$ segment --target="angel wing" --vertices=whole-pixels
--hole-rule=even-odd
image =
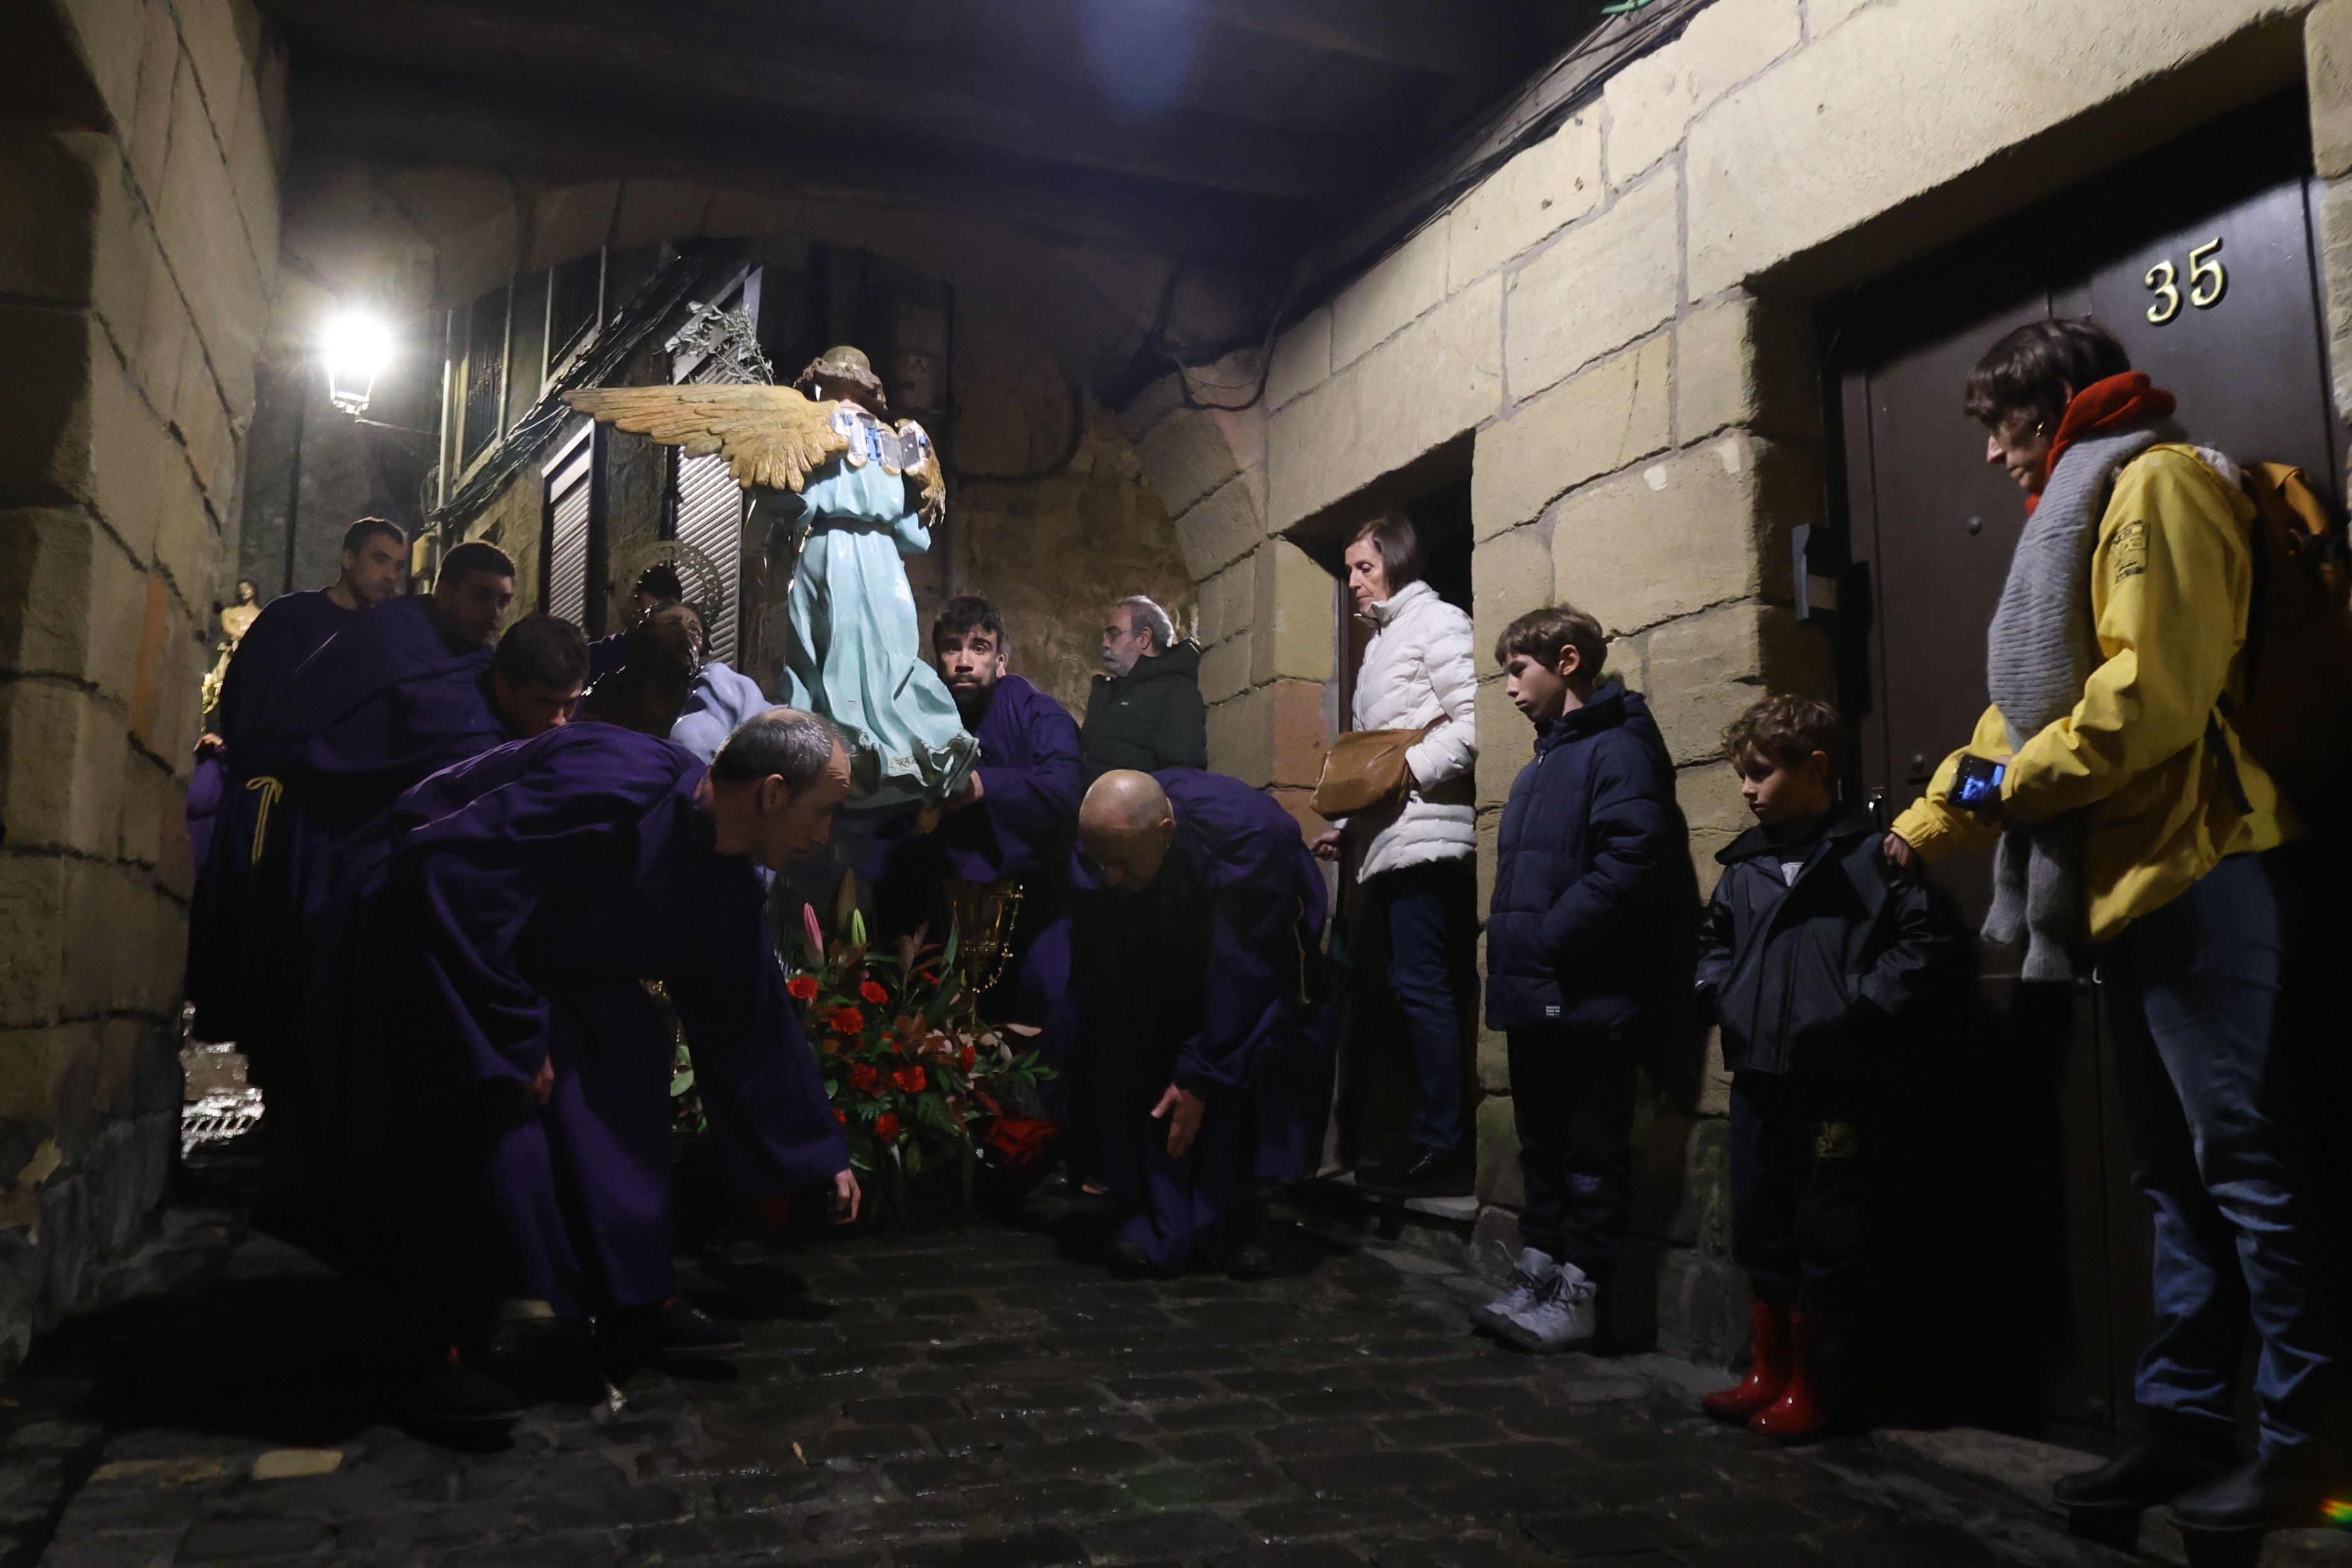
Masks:
[[[946,484],[935,445],[916,420],[908,419],[898,422],[898,432],[903,441],[919,444],[922,456],[919,462],[903,470],[904,477],[919,484],[918,511],[926,527],[936,528],[943,521],[946,503]]]
[[[809,473],[849,444],[831,425],[836,402],[813,400],[792,387],[731,384],[686,384],[656,386],[592,388],[567,393],[564,399],[572,408],[625,430],[644,434],[663,444],[679,446],[691,456],[722,453],[739,484],[801,491]]]

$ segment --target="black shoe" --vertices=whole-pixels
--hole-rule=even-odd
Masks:
[[[737,1326],[708,1315],[681,1298],[672,1297],[652,1313],[647,1329],[650,1348],[656,1353],[688,1354],[713,1354],[742,1349],[746,1342]]]
[[[1475,1173],[1473,1157],[1467,1151],[1442,1152],[1416,1144],[1392,1159],[1357,1170],[1357,1186],[1366,1193],[1387,1198],[1401,1198],[1470,1195]]]
[[[1143,1245],[1123,1230],[1112,1241],[1109,1250],[1109,1261],[1115,1271],[1124,1274],[1156,1277],[1163,1276],[1164,1272],[1150,1256]]]
[[[511,1424],[523,1411],[520,1400],[505,1384],[453,1351],[426,1363],[406,1391],[404,1412],[414,1424],[428,1427],[477,1427]]]
[[[2318,1526],[2323,1522],[2321,1508],[2328,1490],[2324,1478],[2310,1459],[2258,1456],[2172,1499],[2172,1520],[2183,1532],[2238,1533]]]
[[[2053,1499],[2059,1506],[2081,1512],[2137,1511],[2169,1500],[2225,1473],[2237,1459],[2230,1426],[2221,1422],[2199,1418],[2168,1416],[2151,1411],[2142,1435],[2106,1465],[2060,1478],[2053,1486]]]

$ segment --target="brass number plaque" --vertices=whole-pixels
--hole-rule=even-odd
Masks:
[[[2186,301],[2199,310],[2210,310],[2220,302],[2228,289],[2228,272],[2218,257],[2225,241],[2220,236],[2189,252],[2189,286]],[[2159,327],[2178,318],[2184,300],[2179,269],[2170,259],[2158,260],[2146,274],[2144,281],[2157,300],[2146,311],[2147,321]]]
[[[2145,283],[2156,296],[2158,302],[2147,309],[2147,319],[2154,325],[2168,324],[2179,314],[2182,300],[2177,282],[2177,268],[2170,260],[2162,260],[2146,273]]]

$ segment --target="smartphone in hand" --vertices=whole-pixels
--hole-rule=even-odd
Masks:
[[[1949,803],[1962,810],[1979,815],[1990,812],[2000,805],[2007,764],[1973,755],[1961,757],[1957,773],[1948,797]]]

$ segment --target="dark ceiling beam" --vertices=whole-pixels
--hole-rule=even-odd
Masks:
[[[1493,0],[1126,0],[1129,3],[1181,7],[1225,27],[1394,68],[1433,75],[1483,78],[1508,68],[1513,34],[1508,7]]]
[[[1139,122],[1112,118],[1069,91],[1025,89],[1021,82],[990,79],[981,92],[971,75],[866,49],[857,62],[680,7],[650,23],[639,0],[266,0],[299,57],[309,48],[382,60],[387,72],[422,67],[481,79],[491,93],[504,78],[522,90],[612,105],[625,112],[687,102],[701,119],[756,131],[764,122],[868,127],[1024,162],[1185,186],[1301,201],[1327,200],[1351,160],[1349,149],[1316,135],[1282,134],[1192,113]]]
[[[489,100],[415,73],[387,73],[379,62],[298,54],[289,85],[296,155],[306,162],[343,158],[395,164],[469,166],[554,184],[635,178],[661,179],[790,198],[917,206],[1024,223],[1050,236],[1130,247],[1215,267],[1254,272],[1274,268],[1297,243],[1301,215],[1290,204],[971,157],[919,157],[866,138],[855,147],[782,127],[764,137],[676,116],[665,119],[520,100],[509,89]]]

